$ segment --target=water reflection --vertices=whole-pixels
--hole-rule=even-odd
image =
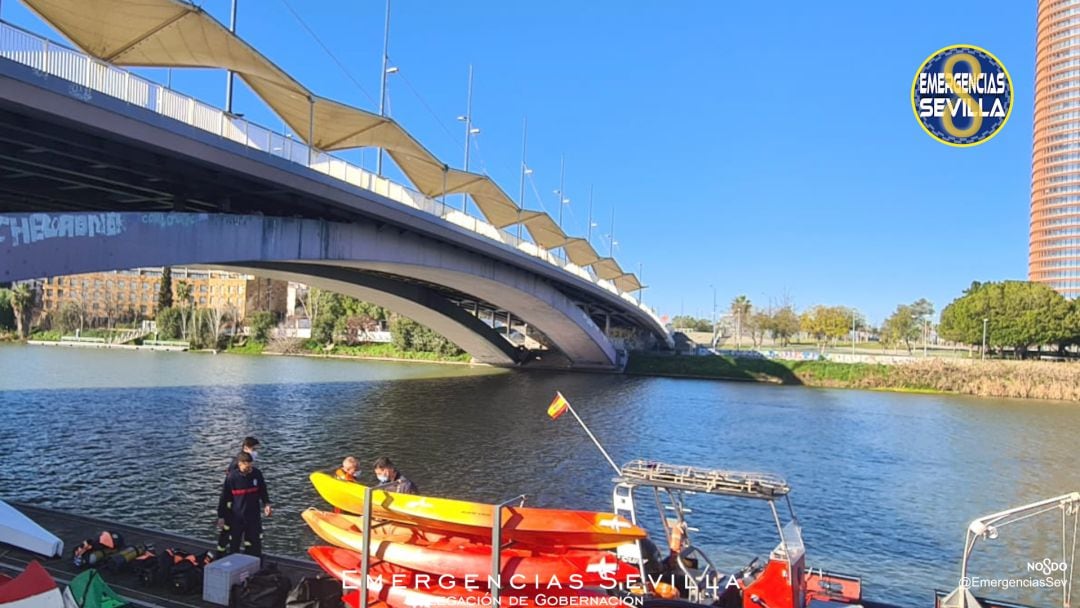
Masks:
[[[297,514],[320,501],[306,479],[309,471],[335,466],[347,453],[360,458],[365,479],[372,479],[367,463],[389,454],[426,493],[495,502],[524,492],[532,505],[610,509],[611,469],[568,415],[551,422],[544,411],[556,389],[568,396],[618,462],[640,458],[783,474],[791,483],[812,566],[863,575],[867,596],[908,605],[929,604],[931,589],[955,586],[966,523],[977,516],[1080,488],[1077,441],[1080,436],[1080,409],[1072,404],[826,390],[590,374],[520,373],[415,364],[364,363],[287,358],[135,353],[1,347],[0,358],[0,495],[210,538],[217,493],[226,462],[246,434],[261,438],[260,460],[277,510],[266,528],[269,551],[299,555],[314,539]],[[692,496],[697,537],[721,568],[732,570],[775,546],[776,536],[766,504]],[[1016,529],[979,553],[974,566],[988,575],[1014,575],[1028,560],[1061,554],[1057,525]],[[1019,592],[1014,599],[1039,599],[1039,595]]]

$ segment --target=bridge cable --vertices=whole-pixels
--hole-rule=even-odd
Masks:
[[[460,145],[460,139],[456,137],[438,115],[414,86],[407,77],[404,71],[398,71],[395,75],[401,78],[409,89],[417,98],[455,145]]]
[[[288,0],[281,0],[282,3],[295,19],[309,34],[346,76],[374,105],[378,105],[376,99],[370,94],[366,90],[314,31],[307,24],[293,8],[290,4]]]

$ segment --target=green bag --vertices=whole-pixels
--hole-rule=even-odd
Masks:
[[[117,608],[128,606],[128,602],[112,590],[103,579],[97,570],[87,570],[72,580],[64,594],[66,608]]]

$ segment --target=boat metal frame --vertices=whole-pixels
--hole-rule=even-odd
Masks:
[[[769,505],[780,541],[776,548],[769,554],[769,560],[784,562],[791,573],[798,564],[799,570],[805,552],[800,527],[789,497],[790,488],[783,478],[770,473],[732,471],[662,463],[638,459],[630,462],[621,468],[621,474],[614,479],[613,504],[615,513],[638,525],[634,492],[638,488],[652,489],[655,502],[664,529],[666,541],[670,547],[673,526],[666,513],[670,511],[675,515],[675,525],[685,526],[684,553],[689,549],[695,549],[689,533],[701,531],[686,524],[686,515],[693,512],[685,506],[685,495],[706,494],[764,501]],[[717,600],[719,585],[709,586],[705,577],[698,581],[680,557],[679,566],[694,584],[688,591],[690,601],[701,603]],[[627,550],[621,551],[620,557],[637,565],[643,581],[647,580],[643,547],[640,541],[636,545],[636,554]],[[803,606],[805,587],[800,584],[792,584],[793,600],[796,606]],[[697,551],[707,562],[705,572],[711,568],[717,578],[720,574],[704,553]],[[781,518],[781,511],[785,509],[790,519],[786,525]],[[784,503],[779,510],[776,502]]]
[[[1063,577],[1071,574],[1076,563],[1077,534],[1080,524],[1080,491],[1070,493],[1020,506],[977,518],[970,523],[967,529],[958,586],[937,602],[938,608],[983,608],[983,603],[971,593],[969,586],[964,583],[968,578],[969,561],[978,539],[993,540],[997,538],[999,529],[1032,517],[1059,510],[1062,515],[1062,561],[1068,563],[1063,573]],[[1072,579],[1071,575],[1065,582],[1062,588],[1062,608],[1071,607]],[[1066,548],[1069,515],[1073,519],[1071,555]],[[983,602],[994,605],[1003,605],[1007,603],[984,599]]]
[[[491,572],[489,580],[489,593],[492,599],[489,605],[493,608],[500,608],[500,594],[502,586],[501,571],[501,551],[509,546],[502,543],[502,514],[505,509],[515,504],[519,507],[524,506],[527,495],[522,494],[494,505],[491,540],[492,553]],[[374,486],[364,486],[364,505],[362,515],[362,543],[359,592],[360,596],[359,608],[369,608],[369,600],[367,590],[369,580],[371,535],[373,519],[372,510],[373,495],[376,490],[383,490],[395,482],[388,482]],[[384,525],[388,522],[379,522],[376,527]]]

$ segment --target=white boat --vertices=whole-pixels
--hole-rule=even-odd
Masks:
[[[48,557],[60,556],[63,552],[63,541],[56,536],[4,501],[0,500],[0,544],[7,544]]]
[[[65,608],[65,601],[54,580],[42,566],[36,561],[32,561],[22,573],[13,578],[0,576],[0,608]]]

